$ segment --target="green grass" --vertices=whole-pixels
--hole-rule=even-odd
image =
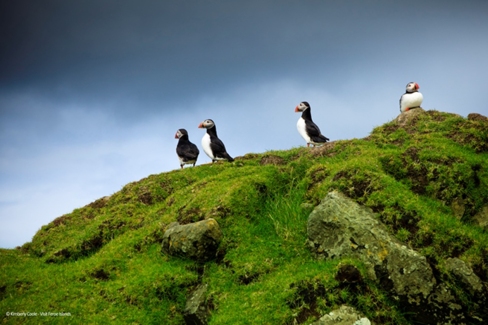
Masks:
[[[89,324],[114,322],[132,324],[182,324],[186,297],[200,283],[208,283],[207,301],[210,311],[209,324],[278,324],[309,323],[345,303],[354,306],[377,324],[410,324],[401,307],[370,279],[360,262],[348,259],[328,261],[314,259],[307,246],[306,226],[308,215],[330,190],[338,190],[371,209],[398,239],[425,255],[441,281],[446,281],[469,311],[474,299],[454,282],[442,265],[448,257],[458,257],[468,263],[484,282],[488,280],[488,234],[474,223],[473,218],[488,202],[488,126],[484,122],[468,120],[452,114],[430,111],[401,127],[392,122],[375,128],[368,138],[338,141],[316,149],[303,148],[244,155],[232,163],[206,165],[154,175],[126,185],[118,192],[58,218],[38,231],[31,242],[13,250],[0,250],[0,310],[3,324],[26,324],[56,323]],[[224,235],[216,260],[203,264],[162,254],[160,246],[165,227],[174,220],[184,223],[199,221],[206,218],[216,218]],[[338,269],[343,264],[354,264],[364,277],[364,284],[357,288],[345,288],[334,279]],[[6,312],[69,312],[72,317],[6,317]],[[462,216],[454,216],[451,206],[455,200],[463,200],[465,209]]]

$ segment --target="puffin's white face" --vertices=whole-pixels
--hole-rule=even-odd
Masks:
[[[418,91],[419,87],[420,88],[418,84],[414,82],[411,82],[407,84],[406,88],[406,92],[409,92],[410,93]]]
[[[198,128],[203,128],[208,129],[214,127],[215,125],[213,121],[214,120],[208,119],[205,120],[201,123],[199,124]]]
[[[295,112],[302,112],[311,107],[310,106],[308,103],[309,102],[301,102],[297,107],[296,105]]]
[[[183,135],[188,134],[186,130],[182,129],[181,129],[177,130],[177,131],[175,135],[175,139],[178,139],[182,137]]]

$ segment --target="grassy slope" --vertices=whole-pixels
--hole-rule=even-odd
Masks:
[[[56,219],[38,232],[31,242],[16,250],[0,250],[0,310],[3,323],[53,323],[67,321],[61,317],[5,318],[5,312],[71,312],[70,323],[105,323],[116,319],[121,323],[148,324],[181,324],[187,294],[200,282],[209,283],[208,302],[212,310],[209,324],[281,324],[310,321],[343,303],[355,306],[379,324],[409,324],[392,301],[371,281],[357,288],[343,288],[334,278],[339,264],[350,263],[362,268],[361,264],[355,260],[315,261],[306,247],[306,220],[313,207],[332,189],[338,189],[362,204],[369,206],[400,240],[427,256],[439,279],[450,281],[443,264],[447,257],[458,257],[469,263],[484,282],[488,279],[488,234],[472,223],[472,218],[488,201],[488,124],[430,110],[404,128],[390,122],[375,129],[368,138],[334,142],[317,149],[300,148],[247,155],[230,164],[205,165],[151,176],[127,185],[120,191]],[[204,265],[162,255],[160,245],[165,226],[176,220],[184,223],[214,217],[221,226],[224,236],[217,259]],[[460,199],[465,202],[465,213],[459,221],[450,210],[452,202]],[[472,298],[451,282],[456,291],[469,311]]]

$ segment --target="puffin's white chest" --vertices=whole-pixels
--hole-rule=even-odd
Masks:
[[[206,155],[212,159],[214,159],[213,153],[210,146],[211,141],[210,137],[208,133],[205,133],[205,134],[202,139],[201,143],[205,153],[206,153]]]
[[[297,122],[297,129],[299,133],[306,142],[310,144],[311,140],[306,131],[306,126],[305,121],[301,116]]]
[[[403,95],[402,95],[401,99],[400,108],[401,112],[405,112],[406,108],[418,107],[420,106],[423,100],[423,95],[419,92],[415,92],[411,93],[407,93]]]
[[[186,160],[182,157],[178,157],[180,162],[180,165],[188,164],[192,164],[196,163],[196,159],[192,160]]]

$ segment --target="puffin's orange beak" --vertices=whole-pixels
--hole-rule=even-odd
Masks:
[[[178,133],[175,134],[175,139],[178,139]]]
[[[203,128],[203,122],[199,124],[198,127],[199,128]]]
[[[417,90],[420,88],[418,84],[416,82],[415,87]]]
[[[299,109],[297,105],[295,108],[295,112],[299,112]]]

